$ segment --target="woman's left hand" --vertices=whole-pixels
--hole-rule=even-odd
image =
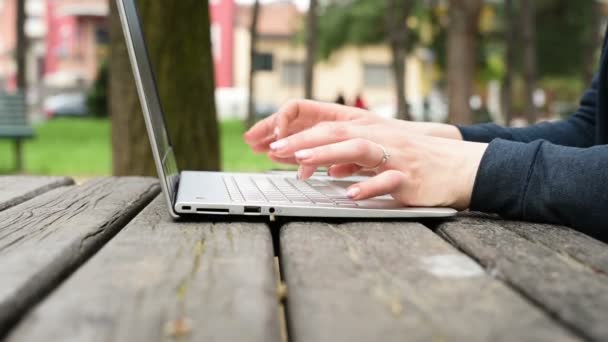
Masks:
[[[351,186],[348,190],[348,195],[355,200],[361,200],[383,195],[389,194],[407,206],[438,206],[465,209],[469,206],[477,171],[488,144],[475,143],[404,133],[403,130],[384,123],[365,125],[341,122],[321,124],[278,141],[271,144],[270,158],[278,161],[294,157],[300,165],[298,175],[300,179],[306,179],[312,176],[318,167],[328,166],[330,175],[336,177],[346,177],[362,171],[370,171],[375,175],[363,182]]]

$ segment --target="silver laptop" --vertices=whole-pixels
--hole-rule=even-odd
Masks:
[[[174,217],[191,214],[238,215],[288,216],[303,217],[384,218],[445,217],[456,215],[456,211],[449,208],[407,208],[389,196],[384,196],[362,201],[353,201],[346,196],[346,187],[363,178],[352,178],[345,180],[338,180],[328,177],[318,176],[306,181],[295,180],[295,173],[258,174],[182,171],[178,170],[170,138],[166,129],[164,117],[136,6],[136,0],[117,0],[119,12],[139,96],[145,118],[146,126],[163,192],[169,205],[170,214]]]

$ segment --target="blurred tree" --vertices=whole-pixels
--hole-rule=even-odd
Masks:
[[[308,99],[313,99],[314,70],[317,54],[317,33],[318,27],[317,23],[318,19],[318,0],[310,0],[309,4],[309,8],[307,16],[306,33],[306,57],[304,74],[304,86],[305,92],[304,97]]]
[[[590,85],[596,69],[597,63],[597,56],[598,48],[602,42],[601,21],[603,4],[605,3],[593,0],[590,5],[591,9],[589,24],[586,28],[584,48],[582,50],[582,63],[583,69],[582,78],[584,86]]]
[[[406,98],[406,70],[407,48],[409,34],[409,30],[406,25],[407,20],[413,4],[412,0],[389,0],[386,10],[386,21],[388,38],[391,49],[392,57],[392,63],[395,85],[397,104],[397,118],[405,120],[410,120]]]
[[[483,0],[449,0],[449,24],[447,39],[447,82],[449,106],[448,107],[449,119],[450,123],[467,124],[472,123],[472,115],[469,103],[473,90],[476,67],[479,29],[478,31],[479,18]]]
[[[26,56],[28,44],[26,35],[25,34],[25,20],[26,22],[25,4],[26,0],[17,0],[16,17],[16,57],[17,67],[16,84],[18,89],[25,92],[27,85],[26,74]]]
[[[405,58],[408,51],[414,43],[407,31],[406,20],[412,7],[413,0],[392,0],[388,1],[366,0],[353,0],[351,1],[330,1],[323,9],[319,22],[319,37],[318,41],[320,55],[324,58],[328,58],[332,53],[349,44],[358,45],[363,45],[383,43],[388,43],[391,48],[393,58],[392,62],[395,82],[395,88],[399,118],[408,118],[406,99],[405,78]]]
[[[524,108],[527,120],[531,124],[535,123],[537,119],[537,108],[534,100],[534,96],[537,86],[537,58],[536,23],[536,5],[534,0],[522,0],[520,6],[521,30],[521,34],[523,61],[524,94],[525,94]]]
[[[513,116],[513,86],[516,69],[515,70],[516,65],[517,33],[517,29],[518,25],[516,25],[517,17],[514,5],[515,0],[504,0],[505,11],[504,16],[505,28],[504,32],[505,42],[505,63],[506,67],[501,98],[502,102],[502,109],[506,125],[509,126]]]
[[[256,116],[255,93],[255,76],[257,65],[256,61],[257,59],[257,49],[256,49],[258,38],[258,30],[257,30],[259,18],[260,6],[259,0],[256,0],[253,5],[252,10],[252,14],[250,26],[250,64],[248,86],[248,109],[246,123],[246,127],[249,128],[254,125]]]
[[[214,90],[213,66],[210,39],[208,1],[186,0],[168,2],[151,0],[138,0],[139,7],[151,59],[155,72],[167,124],[180,168],[196,170],[216,170],[220,168],[218,126],[215,109]],[[111,57],[109,61],[110,83],[110,108],[112,119],[113,171],[115,175],[155,175],[156,173],[135,87],[115,3],[111,1],[110,31],[111,35]]]

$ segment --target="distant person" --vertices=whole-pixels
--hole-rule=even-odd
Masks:
[[[372,170],[374,176],[348,188],[347,195],[354,200],[361,200],[381,195],[390,195],[407,206],[448,206],[462,210],[468,209],[500,215],[505,218],[567,225],[604,241],[608,239],[608,36],[604,41],[599,69],[588,88],[582,95],[579,108],[568,118],[553,122],[538,123],[524,128],[509,128],[490,123],[466,126],[385,119],[364,110],[310,101],[292,101],[270,117],[260,122],[244,135],[246,140],[256,151],[267,151],[270,158],[280,162],[289,162],[299,165],[301,180],[312,176],[317,167],[329,166],[329,174],[335,177],[346,177],[364,170]]]
[[[335,103],[341,105],[345,105],[346,103],[344,95],[340,92],[337,97],[335,101]]]
[[[361,94],[358,94],[356,97],[354,105],[354,107],[361,109],[367,110],[368,108],[366,103],[363,98]]]

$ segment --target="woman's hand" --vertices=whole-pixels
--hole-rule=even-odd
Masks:
[[[347,123],[325,123],[272,143],[270,157],[277,161],[293,158],[300,164],[299,176],[303,179],[309,178],[319,166],[330,166],[330,175],[337,177],[345,177],[372,167],[373,177],[348,189],[348,195],[355,200],[361,200],[381,195],[389,194],[407,206],[448,206],[463,210],[469,206],[476,174],[487,144],[473,143],[413,134],[409,134],[398,127],[385,123],[361,125],[355,121]],[[391,156],[383,164],[384,150]]]
[[[305,100],[293,100],[284,105],[278,112],[259,122],[244,134],[244,139],[256,153],[264,153],[269,151],[269,145],[273,142],[308,129],[325,122],[355,122],[359,125],[367,125],[383,123],[389,124],[395,128],[399,127],[403,133],[427,135],[452,139],[463,140],[460,132],[456,126],[437,123],[424,123],[382,118],[368,111],[356,108],[334,104]],[[281,161],[287,163],[296,163],[293,159],[289,158]]]
[[[385,120],[365,110],[336,104],[319,102],[306,100],[293,100],[284,105],[278,112],[259,122],[244,134],[244,139],[252,148],[256,152],[261,153],[269,151],[269,144],[275,141],[310,128],[322,122],[339,122],[355,120],[359,120],[366,123],[379,122]]]

